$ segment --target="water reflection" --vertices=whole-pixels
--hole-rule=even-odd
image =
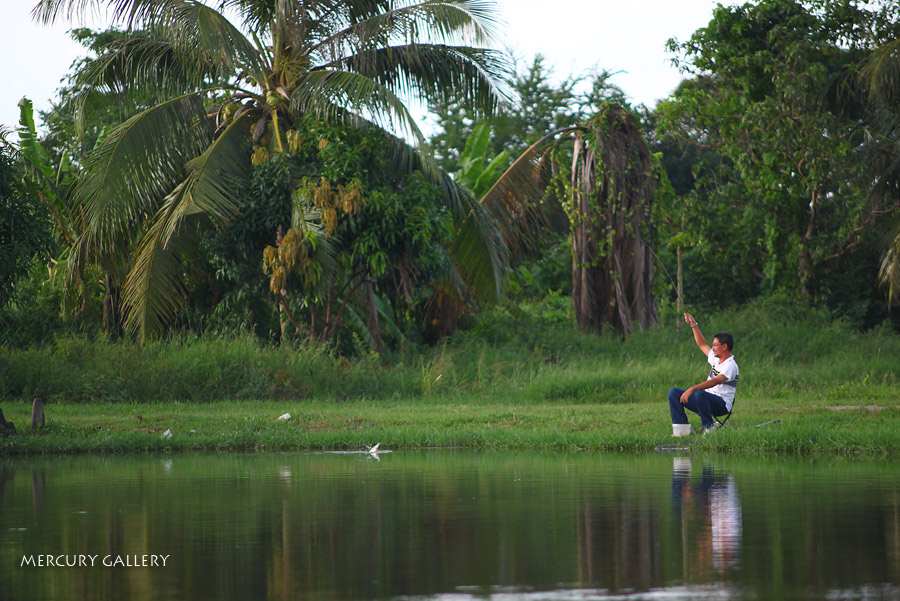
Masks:
[[[680,516],[683,531],[682,536],[685,546],[685,579],[690,580],[696,575],[705,578],[716,575],[720,576],[739,567],[743,527],[740,501],[736,488],[734,476],[717,470],[711,466],[704,465],[699,476],[692,475],[692,459],[688,457],[674,457],[672,482],[672,503],[674,515]],[[695,530],[696,537],[691,548],[687,548],[690,533],[687,529]]]
[[[40,600],[101,599],[314,599],[323,601],[403,599],[457,601],[482,599],[527,601],[677,599],[900,599],[900,464],[884,462],[826,464],[693,457],[424,451],[383,454],[380,463],[367,455],[250,455],[25,459],[0,461],[0,599]],[[36,554],[172,555],[165,568],[22,568],[22,557]]]

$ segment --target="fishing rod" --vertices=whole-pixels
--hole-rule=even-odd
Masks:
[[[673,279],[666,268],[663,262],[653,250],[649,244],[647,244],[639,234],[635,233],[636,238],[641,242],[650,253],[659,263],[672,286],[681,305],[682,309],[686,311],[686,305]]]

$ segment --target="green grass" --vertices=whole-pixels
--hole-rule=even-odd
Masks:
[[[690,444],[694,449],[748,453],[898,454],[900,436],[900,409],[895,405],[872,410],[862,406],[838,410],[813,406],[771,406],[758,400],[745,399],[725,429],[687,439],[672,439],[665,402],[598,404],[542,403],[521,405],[506,400],[456,399],[333,402],[327,401],[224,401],[216,403],[117,403],[57,404],[47,407],[49,422],[45,429],[33,432],[28,427],[30,408],[24,403],[6,404],[6,416],[19,424],[20,434],[0,440],[0,454],[334,449],[359,450],[381,442],[382,448],[447,447],[606,451],[639,451],[670,444]],[[291,413],[291,419],[280,423],[273,420],[283,413]],[[776,419],[781,423],[756,428],[761,423]],[[175,434],[169,439],[161,434],[169,428]]]
[[[686,387],[704,378],[707,369],[689,334],[669,324],[622,340],[612,335],[600,337],[575,334],[561,300],[513,311],[499,310],[482,316],[478,324],[440,347],[419,352],[348,360],[318,348],[267,348],[248,338],[188,338],[145,345],[66,338],[51,346],[27,350],[3,349],[0,358],[0,406],[21,434],[0,440],[0,454],[273,449],[360,449],[380,441],[383,448],[444,446],[524,449],[645,450],[673,442],[665,394],[670,386]],[[696,449],[747,453],[900,454],[900,336],[886,327],[862,334],[823,313],[786,304],[765,302],[699,319],[709,340],[717,330],[734,332],[741,377],[735,414],[728,428],[688,441]],[[38,395],[45,401],[49,425],[39,433],[29,431],[31,400]],[[294,416],[288,422],[272,422],[286,411]],[[169,440],[160,436],[167,428],[176,434]],[[759,428],[755,425],[778,419],[780,423]]]

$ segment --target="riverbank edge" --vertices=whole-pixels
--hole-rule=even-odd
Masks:
[[[723,453],[900,456],[900,407],[889,405],[848,405],[824,407],[771,407],[761,401],[745,400],[726,428],[684,438],[673,438],[666,407],[661,404],[614,404],[594,405],[551,403],[523,405],[473,400],[464,402],[456,399],[401,402],[314,402],[225,401],[205,404],[176,403],[92,404],[52,405],[47,407],[48,420],[44,429],[30,429],[30,408],[23,403],[4,403],[3,410],[19,431],[15,435],[0,438],[0,457],[40,455],[146,453],[348,450],[365,450],[376,444],[391,450],[445,447],[459,448],[609,452],[644,452],[656,450],[698,450]],[[694,429],[700,430],[695,416]]]

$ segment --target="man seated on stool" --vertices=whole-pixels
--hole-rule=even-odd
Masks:
[[[696,320],[690,314],[684,313],[684,319],[691,328],[696,344],[706,356],[711,368],[707,379],[685,390],[678,388],[671,388],[668,394],[673,427],[673,436],[688,436],[692,431],[685,412],[685,407],[700,415],[702,430],[704,434],[718,425],[713,416],[729,415],[732,407],[739,376],[738,366],[732,353],[734,343],[732,334],[724,332],[715,335],[711,347],[707,344]]]

